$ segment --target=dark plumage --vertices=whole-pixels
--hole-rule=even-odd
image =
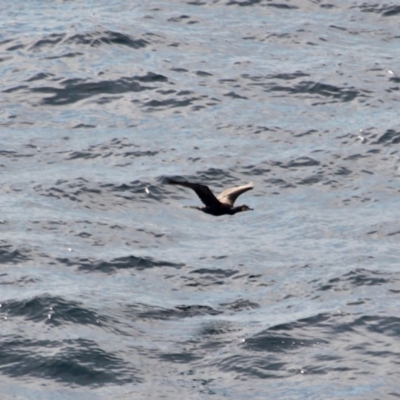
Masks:
[[[238,212],[252,210],[251,208],[245,205],[234,207],[234,203],[238,196],[247,191],[253,189],[254,185],[252,182],[246,185],[241,186],[224,190],[217,198],[208,187],[208,186],[200,184],[183,181],[179,181],[172,179],[167,179],[166,183],[169,184],[178,185],[190,188],[194,190],[202,202],[204,203],[205,207],[194,207],[206,213],[216,216],[224,215],[226,214],[233,215]]]

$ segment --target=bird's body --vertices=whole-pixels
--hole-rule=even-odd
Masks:
[[[185,181],[177,181],[173,179],[168,179],[166,183],[171,184],[178,185],[190,188],[195,191],[199,198],[204,203],[205,207],[194,207],[206,213],[216,216],[227,215],[233,215],[238,212],[252,210],[251,208],[245,205],[234,207],[234,203],[238,196],[247,191],[253,189],[254,186],[252,182],[246,185],[241,186],[224,190],[217,198],[208,187],[209,186]]]

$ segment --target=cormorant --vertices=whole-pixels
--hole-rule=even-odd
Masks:
[[[179,181],[169,178],[168,178],[166,182],[168,184],[178,185],[190,188],[194,190],[202,202],[204,203],[205,207],[193,207],[204,212],[215,216],[219,216],[227,214],[232,215],[236,214],[238,212],[253,210],[246,205],[243,205],[234,207],[234,203],[238,196],[247,191],[253,189],[254,185],[252,182],[242,186],[226,189],[217,198],[211,191],[208,186],[200,184],[183,181]]]

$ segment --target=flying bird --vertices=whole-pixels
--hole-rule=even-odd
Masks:
[[[209,214],[216,216],[227,215],[225,214],[233,215],[239,212],[252,210],[249,206],[243,205],[234,207],[234,203],[240,194],[253,189],[254,185],[252,182],[242,186],[226,189],[217,198],[206,185],[184,181],[179,181],[169,178],[166,181],[167,184],[178,185],[190,188],[195,191],[199,198],[204,203],[205,207],[193,207],[195,208]]]

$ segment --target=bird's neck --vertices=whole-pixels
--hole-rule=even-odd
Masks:
[[[232,207],[229,213],[229,214],[233,215],[239,212],[242,212],[243,211],[242,206],[238,206],[236,207]]]

